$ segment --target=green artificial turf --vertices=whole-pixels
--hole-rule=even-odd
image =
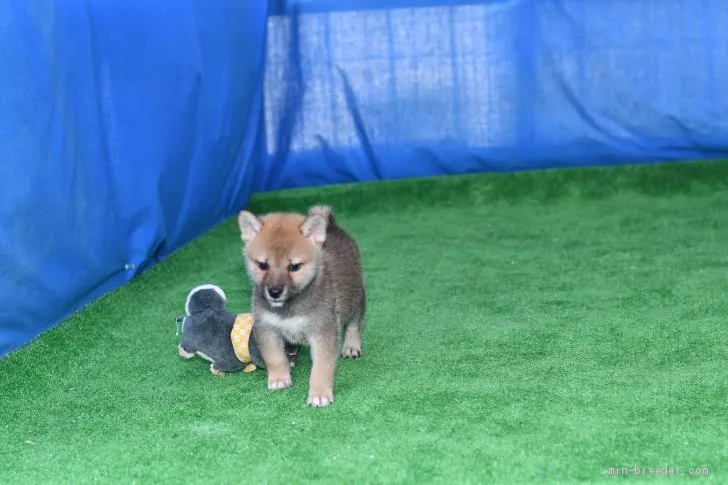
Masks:
[[[0,483],[373,483],[616,483],[609,467],[677,468],[688,480],[690,467],[708,468],[708,480],[728,484],[728,367],[726,363],[728,343],[728,163],[702,163],[480,175],[356,185],[267,194],[253,198],[252,210],[303,209],[315,202],[333,203],[340,222],[357,238],[362,252],[369,301],[363,360],[340,362],[334,407],[314,410],[305,405],[310,358],[308,352],[293,373],[294,388],[276,393],[267,392],[264,372],[213,377],[202,359],[187,361],[178,357],[175,317],[182,313],[187,292],[199,283],[217,283],[226,290],[232,310],[248,311],[250,287],[243,272],[237,226],[232,219],[131,283],[92,305],[0,363]],[[649,483],[683,483],[675,477],[650,476]]]

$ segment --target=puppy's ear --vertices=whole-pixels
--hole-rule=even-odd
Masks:
[[[320,204],[318,205],[311,206],[308,212],[309,216],[315,215],[319,215],[323,217],[328,219],[333,212],[331,207],[327,205]]]
[[[326,239],[326,234],[328,219],[321,214],[315,213],[316,214],[309,215],[300,226],[301,233],[310,241],[319,247],[323,245]]]
[[[252,240],[260,231],[262,227],[262,220],[258,217],[247,211],[240,211],[238,218],[239,227],[241,232],[241,238],[246,244]]]

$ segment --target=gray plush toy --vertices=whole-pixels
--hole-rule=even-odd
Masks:
[[[256,342],[253,330],[253,316],[249,313],[236,314],[226,309],[226,295],[218,285],[206,284],[194,288],[188,295],[185,306],[185,315],[177,318],[177,323],[181,323],[183,335],[178,350],[180,356],[189,359],[197,355],[211,362],[210,370],[214,375],[224,376],[224,372],[236,372],[242,370],[248,373],[265,366]],[[287,344],[286,349],[291,367],[297,363],[300,347]]]

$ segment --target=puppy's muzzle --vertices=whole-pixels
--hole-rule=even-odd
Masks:
[[[285,286],[268,286],[266,290],[267,292],[268,297],[272,300],[276,301],[280,299],[284,294],[285,290]]]

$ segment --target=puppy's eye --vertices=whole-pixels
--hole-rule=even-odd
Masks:
[[[267,262],[263,261],[258,261],[257,264],[260,270],[265,271],[269,269],[269,265]]]
[[[298,263],[294,264],[289,264],[288,269],[289,272],[296,272],[301,269],[302,264],[301,263]]]

